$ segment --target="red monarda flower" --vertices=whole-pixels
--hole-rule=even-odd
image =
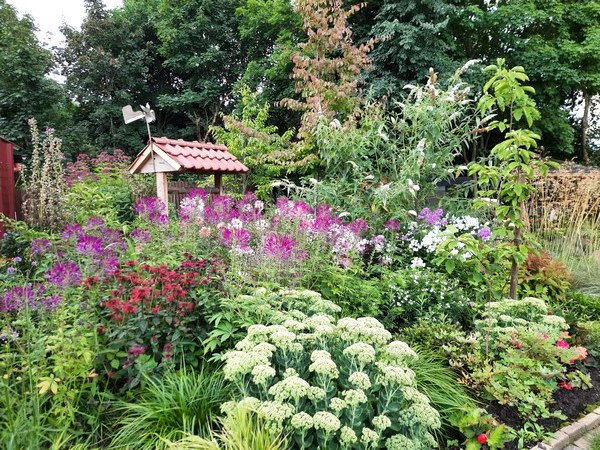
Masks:
[[[478,443],[482,444],[482,445],[487,443],[488,439],[487,434],[483,433],[482,433],[478,435],[477,438]]]

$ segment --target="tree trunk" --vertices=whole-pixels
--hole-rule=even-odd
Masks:
[[[509,295],[511,299],[516,299],[517,295],[518,277],[518,273],[519,269],[517,261],[513,256],[510,275],[510,288]],[[514,237],[514,245],[518,247],[521,243],[522,237],[522,230],[516,227]]]
[[[591,95],[587,93],[584,93],[584,108],[582,120],[582,129],[581,134],[582,142],[582,155],[583,161],[585,165],[589,165],[588,139],[587,137],[589,128],[589,121],[588,121],[591,104]]]

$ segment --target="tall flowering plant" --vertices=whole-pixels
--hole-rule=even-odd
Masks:
[[[288,319],[281,325],[254,325],[249,328],[247,336],[236,345],[236,349],[225,355],[224,376],[239,387],[239,398],[235,403],[246,405],[264,415],[273,429],[285,432],[292,440],[291,448],[338,449],[430,449],[437,446],[431,432],[440,427],[439,413],[430,405],[428,398],[417,390],[414,372],[409,368],[411,360],[418,357],[405,342],[392,341],[390,333],[374,318],[345,318],[335,321],[324,315],[314,315],[301,320]],[[235,405],[227,404],[222,408],[226,411]]]
[[[60,234],[60,238],[51,240],[44,238],[34,240],[31,244],[30,249],[31,258],[37,266],[48,284],[64,289],[73,286],[77,286],[88,277],[103,277],[112,275],[116,270],[119,263],[119,258],[125,254],[128,247],[122,231],[107,227],[103,219],[99,217],[91,217],[85,225],[73,224],[65,226]]]
[[[382,236],[367,240],[368,225],[361,219],[348,223],[329,206],[322,204],[314,208],[305,202],[279,198],[273,208],[265,209],[265,204],[250,193],[238,200],[225,196],[209,197],[207,193],[199,189],[181,202],[179,213],[180,222],[185,236],[193,235],[200,243],[214,248],[214,243],[219,242],[227,255],[238,269],[234,273],[242,272],[247,279],[284,282],[288,285],[298,283],[302,277],[324,263],[348,267],[361,258],[367,249],[374,248],[381,252],[384,244]]]
[[[202,353],[200,349],[202,340],[208,331],[207,315],[213,300],[213,295],[219,290],[222,268],[219,261],[196,260],[189,256],[177,267],[171,269],[164,265],[154,266],[128,261],[102,284],[96,284],[96,279],[87,279],[85,288],[91,292],[90,296],[99,296],[100,322],[97,327],[99,338],[106,349],[100,357],[98,363],[104,374],[115,380],[124,381],[129,388],[139,384],[141,372],[155,372],[163,370],[167,366],[184,362],[188,365],[196,366]],[[106,290],[106,284],[112,285],[112,289]]]

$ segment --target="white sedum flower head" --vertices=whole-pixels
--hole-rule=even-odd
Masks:
[[[292,416],[290,423],[296,429],[305,431],[313,427],[313,417],[305,412],[301,412]]]
[[[365,365],[374,362],[376,357],[376,352],[375,348],[371,345],[366,343],[358,342],[349,346],[343,350],[343,354],[359,362],[360,364]]]
[[[288,400],[293,400],[297,404],[300,398],[307,396],[311,387],[308,382],[301,378],[296,376],[292,376],[284,379],[270,387],[268,393],[275,398],[276,401],[282,403]]]
[[[324,411],[318,411],[313,415],[314,426],[316,430],[323,430],[326,434],[333,433],[340,429],[341,425],[340,420],[336,416],[331,413]]]
[[[359,389],[367,390],[371,388],[372,384],[370,378],[366,373],[362,372],[353,372],[349,377],[348,381],[355,387]]]
[[[354,430],[353,429],[346,426],[345,426],[341,428],[340,435],[340,439],[342,443],[347,444],[353,444],[359,441]]]
[[[378,442],[380,437],[378,433],[367,427],[362,428],[361,437],[361,442],[365,443],[366,444],[373,444],[377,442]]]
[[[258,385],[266,385],[271,379],[275,377],[277,371],[269,365],[259,364],[253,368],[251,373],[253,378],[253,382]]]
[[[391,425],[391,420],[388,416],[384,415],[379,415],[374,417],[372,421],[373,425],[377,430],[382,431],[390,427]]]
[[[339,371],[335,362],[329,358],[319,358],[312,363],[309,367],[309,371],[321,375],[325,376],[332,379],[337,379],[339,376]]]

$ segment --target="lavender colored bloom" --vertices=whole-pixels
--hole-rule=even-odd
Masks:
[[[382,252],[385,246],[385,237],[382,235],[378,235],[371,238],[371,245],[373,245],[373,248],[375,252]]]
[[[139,243],[145,243],[151,240],[151,234],[149,230],[137,228],[130,233],[130,237]]]
[[[33,286],[28,284],[26,285],[13,287],[6,290],[4,294],[0,298],[0,312],[9,312],[21,310],[25,305],[29,305],[33,309],[35,309],[36,305],[34,301],[37,297],[41,297],[45,290],[43,286]]]
[[[8,267],[6,271],[7,274],[10,275],[14,275],[12,274],[16,273],[17,269],[14,267]]]
[[[180,201],[179,216],[181,221],[185,223],[188,222],[202,222],[204,217],[205,203],[201,196],[189,196]]]
[[[98,237],[90,235],[84,235],[79,238],[78,243],[76,247],[76,251],[81,254],[87,256],[93,257],[97,257],[101,255],[104,249],[102,240]]]
[[[251,233],[244,228],[233,228],[225,227],[222,232],[222,237],[224,244],[232,248],[237,248],[246,253],[251,251],[249,244],[251,237]]]
[[[77,264],[70,262],[58,262],[51,266],[46,275],[48,282],[59,287],[66,287],[79,284],[81,280],[81,272],[79,267]]]
[[[267,236],[264,242],[263,249],[264,254],[270,257],[285,261],[289,260],[293,256],[297,243],[292,237],[271,232]]]
[[[100,217],[96,216],[94,217],[90,217],[87,222],[86,227],[88,230],[92,228],[103,226],[106,222]]]
[[[365,234],[368,230],[368,226],[367,222],[363,219],[357,219],[350,224],[350,229],[356,234],[361,236]]]
[[[479,230],[478,229],[477,236],[483,241],[488,241],[491,237],[491,231],[488,227],[484,227]]]
[[[118,258],[114,256],[109,256],[111,257],[104,258],[102,261],[102,272],[106,275],[113,275],[116,271],[118,267],[119,263]]]
[[[389,219],[391,220],[386,221],[385,226],[386,229],[393,231],[398,231],[400,227],[400,223],[398,220],[394,219]]]
[[[32,241],[30,249],[32,255],[36,256],[38,255],[42,255],[49,252],[51,249],[51,245],[49,240],[47,239],[37,239],[33,241]]]
[[[444,211],[440,208],[439,208],[432,212],[429,208],[425,208],[418,214],[417,218],[423,220],[427,221],[430,225],[435,226],[444,226],[448,223],[446,219],[444,219]]]
[[[168,217],[165,213],[166,207],[163,201],[157,197],[145,197],[137,200],[135,207],[135,210],[137,214],[143,217],[151,223],[159,225],[167,225],[169,221]]]
[[[55,295],[48,297],[44,297],[39,300],[39,303],[48,311],[53,311],[62,301],[62,296],[60,295]]]
[[[11,260],[15,263],[19,263],[22,262],[22,258],[18,256],[16,257],[15,257]]]
[[[84,231],[80,224],[71,224],[66,226],[65,227],[61,234],[62,239],[65,240],[75,240],[79,238],[80,236],[84,234]]]

